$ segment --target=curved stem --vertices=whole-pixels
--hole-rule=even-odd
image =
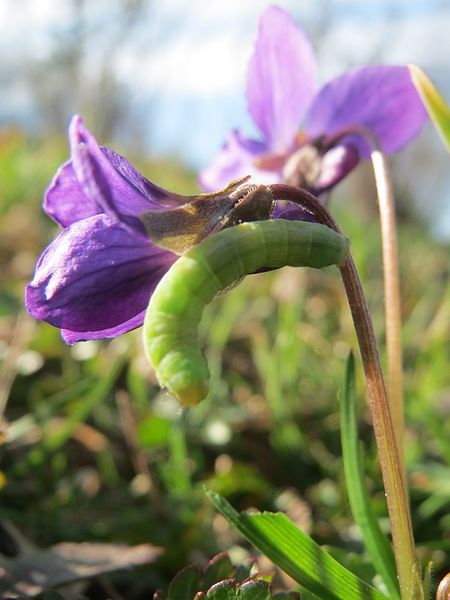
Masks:
[[[370,314],[359,277],[351,255],[340,269],[350,308],[352,315],[364,368],[369,403],[377,445],[391,525],[392,539],[402,600],[423,599],[423,593],[420,581],[420,571],[415,551],[407,493],[403,472],[403,464],[396,437],[379,357],[376,338]],[[312,213],[322,223],[339,232],[337,224],[328,212],[313,195],[299,188],[282,184],[275,184],[269,186],[275,198],[295,202]]]
[[[371,130],[361,126],[353,126],[340,131],[332,138],[331,143],[335,144],[341,139],[350,135],[357,135],[365,139],[371,147],[371,158],[377,193],[381,230],[383,260],[385,322],[388,374],[388,384],[391,410],[398,446],[402,453],[402,466],[404,470],[403,459],[404,435],[403,366],[401,335],[401,299],[399,275],[397,233],[394,197],[391,178],[387,161],[382,151],[378,139]]]

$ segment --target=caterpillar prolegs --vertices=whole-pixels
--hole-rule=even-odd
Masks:
[[[144,321],[144,345],[149,359],[156,372],[159,383],[175,395],[183,405],[189,406],[197,404],[209,394],[209,372],[206,361],[197,342],[197,330],[204,308],[220,291],[225,289],[244,276],[265,268],[277,268],[285,266],[306,266],[320,268],[331,265],[340,265],[345,261],[348,251],[348,240],[326,226],[314,223],[278,219],[237,225],[211,236],[182,255],[161,280],[151,298]]]

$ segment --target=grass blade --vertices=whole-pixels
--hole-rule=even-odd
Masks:
[[[370,499],[366,487],[361,458],[361,448],[358,440],[354,382],[355,376],[354,358],[351,352],[347,362],[344,391],[341,403],[341,439],[346,486],[353,517],[360,528],[365,545],[377,572],[382,578],[391,598],[398,599],[399,593],[393,553],[390,544],[380,528],[377,520],[371,508]]]
[[[334,559],[308,536],[304,533],[282,513],[237,513],[225,499],[211,491],[207,491],[208,496],[222,515],[244,535],[247,539],[291,577],[315,594],[322,600],[386,600],[385,596],[349,571]]]
[[[448,150],[450,151],[450,108],[446,102],[423,71],[418,67],[414,65],[409,65],[409,69],[411,74],[412,80],[420,96],[428,111],[429,115]]]
[[[47,437],[45,441],[45,450],[54,452],[60,448],[68,441],[79,424],[85,421],[95,407],[102,402],[110,391],[126,361],[126,357],[123,353],[112,358],[110,365],[104,376],[97,381],[78,402],[75,409],[67,418],[61,430]]]

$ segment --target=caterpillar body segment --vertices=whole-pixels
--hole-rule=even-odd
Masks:
[[[348,240],[327,227],[316,223],[292,221],[279,219],[237,225],[211,236],[181,256],[160,281],[151,298],[144,322],[144,344],[148,358],[155,370],[159,383],[175,395],[181,403],[188,406],[197,404],[209,394],[209,372],[206,361],[197,342],[197,331],[204,308],[216,295],[246,275],[265,268],[279,268],[285,266],[308,266],[317,268],[343,264],[348,254]]]

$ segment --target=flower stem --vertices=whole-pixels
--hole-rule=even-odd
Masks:
[[[386,158],[383,153],[378,150],[373,150],[371,156],[377,189],[382,238],[385,308],[386,337],[388,368],[388,385],[390,397],[392,416],[397,439],[398,447],[402,450],[404,446],[404,418],[403,395],[403,366],[401,336],[401,298],[399,277],[397,233],[393,191]]]
[[[402,468],[405,473],[403,456],[404,438],[403,365],[401,336],[401,298],[399,277],[397,233],[394,197],[391,178],[386,158],[375,134],[367,128],[360,126],[353,126],[339,132],[333,137],[333,143],[349,135],[357,135],[365,140],[371,147],[371,159],[377,192],[381,231],[383,259],[385,322],[385,329],[387,352],[388,378],[388,386],[391,410],[398,447],[402,452]]]
[[[351,256],[341,268],[341,274],[346,291],[356,330],[365,372],[369,403],[373,423],[391,523],[392,537],[402,599],[421,599],[420,577],[417,577],[420,572],[415,551],[408,501],[408,495],[404,478],[403,463],[396,436],[378,354],[375,336],[368,308],[354,261]]]
[[[392,539],[402,600],[423,600],[423,592],[420,580],[420,568],[417,559],[414,545],[406,484],[403,475],[403,463],[396,437],[378,352],[376,338],[370,314],[359,277],[351,255],[340,269],[356,332],[364,368],[369,403],[375,434],[391,524]],[[279,184],[269,186],[275,198],[297,203],[310,212],[322,223],[337,231],[339,229],[333,218],[314,196],[297,187]]]

